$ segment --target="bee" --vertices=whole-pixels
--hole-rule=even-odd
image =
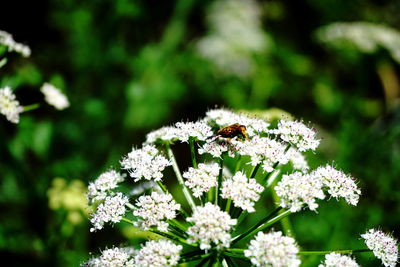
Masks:
[[[237,137],[242,140],[249,140],[249,136],[248,135],[246,126],[237,123],[224,127],[217,131],[217,133],[216,137],[221,137],[230,139],[236,137]]]

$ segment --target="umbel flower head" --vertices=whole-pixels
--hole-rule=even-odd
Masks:
[[[6,116],[7,120],[8,120],[13,123],[18,123],[19,121],[19,114],[24,110],[17,100],[10,87],[5,87],[0,89],[0,113]]]
[[[353,178],[328,164],[311,170],[303,151],[316,150],[319,142],[315,131],[298,121],[280,121],[275,128],[267,122],[225,109],[209,110],[206,117],[195,122],[181,122],[150,132],[141,148],[134,148],[121,161],[121,170],[109,170],[89,184],[88,199],[95,211],[91,214],[92,232],[103,229],[106,224],[125,223],[164,239],[148,241],[129,250],[117,248],[103,250],[102,255],[87,262],[87,266],[173,266],[186,263],[201,266],[215,265],[230,266],[241,265],[244,260],[253,266],[290,267],[301,266],[300,256],[321,255],[320,267],[349,267],[358,266],[354,258],[337,253],[366,252],[371,251],[387,266],[395,266],[397,261],[397,241],[382,232],[373,229],[362,235],[369,249],[343,250],[300,251],[297,241],[288,232],[272,231],[272,227],[293,213],[308,209],[316,211],[325,198],[343,199],[352,206],[357,205],[361,192]],[[183,147],[186,143],[189,160],[178,161],[174,154],[175,147]],[[268,212],[257,210],[262,204],[267,208]],[[126,172],[132,179],[124,179]],[[239,124],[240,132],[235,130]]]
[[[14,51],[20,54],[25,57],[29,57],[31,53],[31,51],[29,47],[23,44],[19,43],[15,41],[10,33],[0,30],[0,45],[3,45],[7,47],[9,52]]]

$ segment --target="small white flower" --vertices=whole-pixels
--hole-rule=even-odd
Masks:
[[[210,164],[206,164],[200,163],[197,168],[190,167],[188,171],[181,175],[188,180],[185,181],[185,185],[191,189],[195,197],[201,197],[202,194],[209,191],[211,187],[217,186],[218,182],[217,181],[217,177],[219,174],[220,166],[216,163]]]
[[[5,87],[0,89],[0,113],[6,116],[7,120],[8,120],[13,123],[18,123],[19,121],[19,114],[24,110],[22,106],[21,107],[18,101],[17,101],[15,96],[11,90],[10,87]]]
[[[232,141],[234,144],[238,154],[242,155],[246,155],[250,156],[251,160],[251,165],[255,166],[261,163],[264,171],[268,172],[272,172],[274,169],[274,164],[277,163],[285,164],[288,162],[288,158],[285,152],[286,146],[276,141],[266,137],[262,137],[255,136],[251,140],[241,141]]]
[[[248,179],[242,172],[238,172],[231,178],[227,179],[222,182],[222,192],[221,197],[227,199],[232,199],[234,206],[238,207],[249,212],[253,212],[255,211],[254,207],[254,203],[260,198],[260,193],[263,191],[264,187],[258,184],[255,179]]]
[[[232,142],[225,141],[223,140],[216,139],[214,140],[207,140],[198,150],[199,155],[204,154],[209,154],[213,156],[215,158],[220,158],[224,152],[227,152],[230,157],[234,157],[236,150],[236,149]]]
[[[336,169],[329,165],[322,167],[320,167],[311,173],[311,176],[315,176],[317,178],[322,179],[324,186],[328,187],[328,193],[332,196],[336,198],[341,197],[345,198],[346,202],[352,205],[357,205],[361,191],[357,186],[353,178]]]
[[[13,51],[14,51],[20,54],[25,57],[29,57],[31,53],[31,51],[29,47],[20,43],[18,43],[13,39],[12,35],[7,32],[3,31],[0,30],[0,44],[6,46],[10,52]]]
[[[163,127],[157,130],[151,132],[147,134],[146,139],[146,143],[149,144],[154,144],[158,142],[172,142],[178,139],[178,134],[180,130],[175,127],[169,126],[165,127]]]
[[[217,206],[207,202],[204,207],[199,207],[193,212],[192,217],[187,218],[187,221],[195,224],[186,231],[190,236],[187,242],[193,243],[200,242],[200,249],[205,250],[209,250],[214,244],[217,249],[225,248],[230,246],[231,237],[229,232],[230,232],[232,226],[236,224],[237,220],[230,217],[228,213],[223,211]]]
[[[310,175],[299,172],[296,172],[289,175],[283,175],[281,181],[275,187],[276,194],[280,197],[280,205],[281,207],[290,209],[290,211],[295,212],[300,211],[306,204],[310,210],[315,210],[318,206],[315,199],[324,199],[325,197],[322,187],[323,185],[321,179]]]
[[[292,164],[294,169],[297,170],[301,170],[299,171],[305,172],[309,170],[309,166],[304,155],[294,148],[292,146],[286,153],[286,155],[289,160]]]
[[[98,256],[100,257],[90,259],[87,263],[86,263],[81,266],[90,267],[126,267],[133,258],[137,253],[138,252],[134,249],[129,247],[119,248],[115,248],[103,250],[101,256]]]
[[[90,183],[88,187],[88,192],[87,197],[89,201],[90,202],[102,200],[106,198],[107,194],[108,191],[117,188],[119,183],[124,181],[124,178],[119,173],[114,170],[111,170],[101,174],[95,181]]]
[[[121,161],[122,169],[127,169],[131,177],[135,179],[135,182],[144,179],[149,180],[160,181],[163,176],[162,171],[168,166],[172,165],[171,161],[168,160],[162,155],[159,152],[154,146],[150,145],[146,145],[140,149],[134,149]]]
[[[179,245],[175,245],[172,241],[163,239],[153,240],[146,242],[144,246],[140,250],[136,256],[134,262],[136,267],[168,267],[177,265],[180,258],[180,253],[183,247]]]
[[[103,203],[99,204],[94,214],[91,214],[91,218],[90,220],[94,227],[90,229],[91,232],[103,229],[104,223],[111,222],[116,223],[120,221],[122,217],[126,212],[125,204],[129,203],[128,202],[128,198],[121,193],[119,191],[116,195],[112,196],[107,196]]]
[[[224,109],[215,109],[207,112],[204,121],[212,126],[216,126],[222,128],[237,123],[246,126],[248,135],[251,137],[261,133],[267,133],[268,131],[269,123],[263,120],[255,118],[250,118],[244,115],[235,113],[231,111]]]
[[[53,85],[49,83],[44,83],[41,88],[41,92],[45,95],[45,101],[49,104],[53,106],[58,110],[62,110],[70,106],[68,99],[60,90]]]
[[[315,150],[318,147],[320,140],[316,139],[316,132],[312,129],[309,128],[301,122],[295,121],[287,121],[281,120],[278,124],[278,129],[272,130],[271,129],[271,133],[280,134],[281,139],[296,146],[299,151]]]
[[[139,207],[133,211],[133,215],[140,217],[139,221],[135,222],[135,226],[147,231],[151,226],[156,226],[159,231],[166,232],[168,231],[168,225],[165,220],[173,219],[177,216],[177,212],[180,208],[180,204],[177,204],[174,200],[171,194],[152,192],[151,196],[140,196],[137,201],[135,206]]]
[[[387,267],[395,267],[398,260],[398,247],[397,240],[391,236],[379,230],[374,229],[370,229],[365,233],[360,236],[365,239],[365,242],[368,248],[372,250],[375,256],[382,261],[383,264]]]
[[[213,133],[210,126],[203,122],[199,121],[195,122],[180,122],[176,123],[176,127],[179,131],[177,132],[178,138],[181,142],[188,142],[189,138],[193,138],[197,141],[204,141],[213,135]]]
[[[323,264],[318,265],[318,267],[359,267],[359,266],[355,260],[348,256],[339,254],[339,253],[332,252],[332,253],[325,255],[325,260]]]
[[[279,230],[278,232],[273,232],[266,234],[259,232],[256,237],[256,238],[250,241],[250,245],[247,250],[244,251],[245,256],[251,260],[251,263],[257,266],[285,267],[295,267],[299,266],[301,262],[297,255],[299,251],[296,243],[294,239],[290,237],[283,236]]]

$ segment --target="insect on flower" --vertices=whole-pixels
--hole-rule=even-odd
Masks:
[[[247,133],[247,129],[246,126],[237,123],[225,127],[217,131],[217,137],[221,137],[230,139],[236,137],[237,137],[242,140],[245,139],[245,140],[249,140],[249,137]]]

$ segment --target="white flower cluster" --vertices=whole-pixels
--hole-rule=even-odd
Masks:
[[[283,236],[281,232],[273,232],[266,234],[259,232],[256,237],[256,238],[250,241],[250,245],[247,250],[244,251],[245,256],[248,257],[255,266],[287,267],[295,267],[299,266],[301,262],[297,255],[299,251],[296,243],[294,239],[290,237]]]
[[[111,222],[116,223],[120,221],[122,217],[126,212],[125,204],[129,203],[128,202],[128,198],[121,193],[119,192],[112,196],[107,196],[103,203],[99,204],[94,214],[91,214],[90,220],[94,227],[90,229],[91,232],[103,229],[104,223]]]
[[[135,222],[135,226],[147,231],[151,226],[156,226],[159,231],[166,232],[168,231],[168,223],[165,222],[165,220],[173,219],[177,216],[177,212],[180,208],[180,204],[176,203],[171,194],[152,192],[151,196],[140,196],[136,203],[137,210],[135,208],[132,215],[140,217],[139,221]]]
[[[268,173],[273,171],[275,163],[285,164],[288,162],[288,158],[285,152],[286,147],[281,143],[266,137],[255,136],[251,140],[247,141],[234,141],[235,147],[238,154],[242,155],[246,155],[250,156],[251,160],[251,165],[255,166],[262,163],[262,168]]]
[[[223,153],[227,152],[229,157],[234,157],[236,151],[236,147],[234,146],[232,142],[227,142],[215,140],[209,140],[201,146],[198,150],[199,155],[204,154],[209,154],[213,156],[215,158],[219,158],[221,157]]]
[[[210,126],[203,122],[199,121],[195,122],[180,122],[176,123],[176,128],[178,129],[177,133],[178,139],[182,142],[188,142],[189,138],[193,138],[197,141],[205,141],[205,140],[213,135],[213,133]]]
[[[314,150],[318,147],[320,140],[316,139],[316,132],[312,129],[309,128],[301,122],[297,121],[289,121],[281,120],[278,124],[278,128],[270,132],[278,135],[279,134],[281,139],[286,142],[290,143],[295,146],[296,146],[299,151],[303,152],[309,150]]]
[[[318,267],[359,267],[359,266],[355,260],[348,256],[333,252],[334,253],[332,253],[325,255],[325,260],[323,264],[318,265]]]
[[[240,77],[248,77],[253,71],[254,66],[253,55],[261,52],[265,50],[267,46],[267,40],[262,30],[261,25],[259,7],[256,1],[250,0],[218,0],[212,5],[208,17],[208,22],[211,28],[211,33],[207,36],[199,40],[197,47],[200,54],[205,58],[211,61],[220,72],[236,75]]]
[[[177,265],[180,258],[180,253],[182,249],[182,246],[176,245],[172,242],[164,239],[154,240],[146,242],[144,246],[140,250],[135,257],[133,266],[138,267],[168,267]]]
[[[368,53],[372,53],[381,48],[386,48],[393,58],[395,60],[400,63],[400,32],[393,28],[383,25],[366,22],[352,22],[348,23],[340,22],[338,23],[334,23],[321,28],[317,31],[317,35],[320,40],[325,43],[342,48],[344,44],[349,44],[360,50],[361,52]]]
[[[186,231],[190,236],[187,242],[194,243],[200,242],[200,249],[205,250],[211,249],[213,244],[219,249],[229,247],[231,239],[230,232],[232,226],[236,224],[237,220],[235,219],[231,219],[230,215],[227,212],[221,211],[220,207],[207,202],[203,207],[199,207],[193,212],[192,217],[187,218],[187,221],[195,224]]]
[[[87,197],[90,203],[94,202],[95,201],[99,201],[105,199],[107,196],[109,191],[118,187],[118,183],[123,182],[124,178],[119,173],[114,170],[111,170],[101,174],[94,182],[89,183]]]
[[[191,189],[195,197],[201,197],[202,194],[209,191],[211,187],[217,186],[217,177],[219,174],[220,167],[217,163],[207,164],[200,163],[197,168],[190,167],[188,171],[181,175],[188,180],[185,181],[185,185]]]
[[[137,250],[130,247],[126,247],[122,248],[114,247],[116,248],[107,249],[102,252],[101,256],[91,259],[86,263],[81,266],[85,267],[123,267],[134,266],[133,257],[137,254]]]
[[[317,178],[322,179],[323,184],[328,188],[328,193],[332,196],[336,198],[341,197],[345,198],[346,202],[352,205],[357,205],[361,192],[355,183],[353,178],[336,169],[329,165],[317,168],[316,170],[311,173],[311,175]]]
[[[299,151],[292,147],[286,152],[286,155],[287,159],[291,162],[293,167],[295,170],[299,170],[303,172],[305,172],[309,170],[309,166],[307,161],[303,154],[299,152]]]
[[[23,44],[17,42],[13,39],[12,35],[7,32],[3,31],[0,30],[0,45],[3,45],[7,47],[9,52],[14,51],[20,54],[25,57],[29,57],[31,53],[31,51],[29,47]]]
[[[10,87],[5,87],[0,89],[0,113],[6,116],[7,120],[8,120],[13,123],[18,123],[19,121],[19,114],[24,110],[17,100]]]
[[[175,127],[171,126],[166,126],[148,133],[146,137],[146,143],[149,144],[154,144],[158,142],[168,142],[170,143],[178,139],[178,134],[179,130]]]
[[[140,195],[146,191],[147,190],[154,188],[156,191],[157,187],[157,185],[155,182],[151,181],[147,181],[140,184],[134,186],[129,193],[129,195],[134,196]]]
[[[261,133],[266,133],[269,131],[268,128],[270,125],[269,123],[261,119],[255,118],[251,118],[245,115],[239,114],[226,109],[214,109],[208,111],[204,120],[208,124],[220,127],[220,128],[228,126],[236,123],[242,125],[246,126],[248,134],[251,137]]]
[[[255,212],[254,206],[255,202],[260,198],[260,193],[263,191],[264,187],[257,183],[255,179],[248,179],[243,172],[238,172],[232,177],[227,179],[222,182],[222,190],[221,197],[227,199],[232,199],[234,206],[238,207],[249,212]]]
[[[374,229],[370,229],[365,233],[360,236],[365,239],[365,242],[368,248],[372,250],[375,256],[382,261],[383,264],[387,267],[395,267],[398,260],[398,243],[396,239],[389,235],[379,230]]]
[[[315,210],[318,206],[315,199],[324,199],[325,197],[324,193],[322,189],[322,180],[314,176],[313,176],[299,172],[296,172],[289,175],[283,175],[281,180],[275,187],[276,194],[280,197],[280,205],[281,207],[290,209],[290,211],[295,212],[300,211],[304,205],[307,205],[310,210]]]
[[[135,182],[140,180],[143,178],[149,180],[160,181],[163,176],[162,172],[166,167],[171,165],[172,163],[163,156],[159,152],[156,147],[150,145],[146,145],[140,149],[134,149],[121,161],[122,169],[126,169]]]
[[[49,104],[53,106],[58,110],[62,110],[70,106],[68,99],[60,90],[53,85],[49,83],[44,83],[40,89],[42,93],[43,93],[45,97],[45,101]]]

